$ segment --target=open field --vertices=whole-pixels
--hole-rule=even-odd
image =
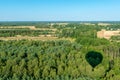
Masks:
[[[4,41],[15,40],[24,40],[22,39],[29,40],[39,40],[43,41],[52,40],[58,40],[58,38],[56,37],[32,37],[26,36],[22,36],[20,37],[0,37],[0,40],[6,40]]]
[[[56,28],[43,28],[39,27],[37,28],[34,26],[0,26],[0,36],[3,41],[5,39],[2,37],[6,37],[8,39],[14,39],[18,38],[19,41],[20,38],[23,39],[28,39],[26,38],[31,39],[38,39],[36,40],[40,39],[41,41],[41,36],[47,36],[45,38],[47,39],[48,36],[51,40],[51,37],[55,38],[54,37],[57,30]],[[22,37],[15,37],[18,35],[22,36]],[[25,37],[28,36],[27,38]]]
[[[32,36],[26,35],[22,36],[21,34],[17,34],[14,36],[8,37],[10,36],[6,37],[0,37],[0,40],[6,40],[4,41],[15,40],[24,40],[22,39],[29,40],[39,40],[43,41],[52,40],[68,40],[72,42],[75,41],[74,39],[70,38],[59,38],[54,36],[56,31],[58,30],[55,28],[37,28],[34,26],[0,26],[0,31],[10,31],[10,34],[14,32],[12,31],[17,31],[15,30],[20,31],[18,30],[22,31],[26,30],[29,31],[27,30],[32,31],[36,31],[34,32],[42,31],[49,31],[47,33],[49,34],[40,34],[42,32],[39,32],[39,34],[38,36]]]
[[[37,30],[49,30],[56,31],[58,29],[52,28],[37,28],[34,26],[0,26],[0,30],[5,30],[9,29],[7,30],[14,29],[24,29]]]

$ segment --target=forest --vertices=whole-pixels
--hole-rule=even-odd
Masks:
[[[1,29],[0,27],[0,80],[119,80],[120,78],[120,36],[112,36],[110,40],[109,40],[102,38],[97,38],[97,31],[100,31],[101,29],[112,30],[119,30],[120,28],[120,22],[110,22],[111,25],[105,26],[100,26],[99,27],[98,22],[91,22],[95,24],[96,25],[89,25],[81,24],[78,22],[68,22],[68,24],[62,24],[60,25],[55,23],[54,21],[54,25],[49,25],[52,23],[48,22],[0,22],[0,26],[4,27],[9,26],[17,27],[13,29]],[[33,36],[41,38],[40,35],[53,35],[59,39],[53,40],[30,40],[26,39],[20,40],[1,40],[1,37],[14,37],[18,35],[25,36]],[[18,30],[17,26],[34,26],[40,30],[19,29]],[[47,28],[44,30],[40,28],[42,28]],[[52,30],[57,29],[54,31]],[[70,40],[66,39],[69,38]],[[50,30],[47,29],[49,28]]]

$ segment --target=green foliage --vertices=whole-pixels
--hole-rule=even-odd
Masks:
[[[79,44],[78,44],[74,42],[66,41],[62,40],[58,41],[35,41],[22,40],[18,41],[0,41],[0,66],[0,77],[4,79],[8,79],[6,78],[13,79],[34,79],[38,80],[39,79],[56,79],[60,80],[64,79],[73,80],[73,79],[77,80],[81,79],[85,79],[85,75],[86,77],[86,79],[93,78],[93,79],[96,78],[96,79],[104,76],[105,70],[106,70],[110,67],[106,67],[108,63],[105,63],[103,62],[98,66],[94,69],[94,72],[92,72],[92,69],[86,61],[85,58],[86,53],[84,53],[84,50],[85,48]],[[101,70],[103,70],[103,72],[99,73],[99,75],[94,75],[98,73]],[[103,54],[104,58],[107,58],[107,55]],[[107,74],[105,78],[110,75],[112,74]],[[120,73],[114,73],[117,75]],[[107,62],[109,62],[108,59]],[[89,46],[88,49],[89,51]],[[117,60],[119,61],[118,58]],[[92,73],[93,75],[91,75]],[[118,67],[119,69],[119,66]]]
[[[75,41],[64,40],[44,41],[21,40],[17,41],[4,41],[0,40],[0,80],[119,80],[120,76],[119,70],[120,68],[120,43],[118,42],[111,42],[105,39],[98,39],[96,36],[97,31],[103,28],[107,28],[108,27],[113,28],[113,24],[112,27],[108,26],[107,27],[95,25],[94,26],[90,25],[74,24],[70,24],[63,26],[59,25],[61,26],[55,24],[55,25],[52,26],[58,29],[56,33],[59,38],[63,37],[70,38],[68,37],[75,39]],[[0,35],[5,37],[6,36],[14,36],[19,34],[24,35],[37,36],[42,33],[51,32],[49,31],[44,32],[40,31],[18,30],[14,30],[12,31],[1,31]],[[103,53],[102,54],[103,60],[102,63],[100,58],[95,61],[92,59],[90,59],[93,64],[94,69],[92,72],[92,68],[85,59],[86,53],[92,50]],[[50,28],[51,26],[50,25],[42,23],[42,24],[35,22],[37,23],[19,23],[13,24],[9,23],[5,24],[0,24],[5,26],[8,25],[15,25],[13,26],[22,25],[31,25],[39,27],[45,27]],[[113,59],[114,63],[112,66],[111,60]],[[97,65],[100,61],[101,63]],[[117,29],[117,27],[113,29]],[[91,56],[94,57],[94,55]],[[97,63],[96,65],[95,62]]]

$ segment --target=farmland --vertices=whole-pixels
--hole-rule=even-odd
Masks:
[[[97,32],[102,30],[103,29],[110,31],[119,30],[120,28],[120,23],[118,22],[107,22],[103,25],[98,24],[102,22],[85,22],[84,24],[80,22],[0,22],[0,80],[119,80],[120,78],[120,72],[119,74],[120,68],[120,42],[119,36],[111,36],[110,39],[100,38],[97,37]]]

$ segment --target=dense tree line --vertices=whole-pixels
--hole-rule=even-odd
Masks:
[[[52,30],[32,30],[20,29],[16,29],[12,30],[13,29],[9,30],[0,30],[0,37],[13,37],[17,35],[26,36],[36,36],[43,35],[52,34]]]
[[[11,80],[16,79],[20,80],[22,79],[32,80],[37,79],[35,80],[42,79],[48,80],[52,79],[57,80],[61,80],[86,79],[100,79],[108,68],[109,61],[113,55],[115,53],[119,53],[115,55],[120,55],[119,51],[117,50],[120,50],[119,47],[115,48],[114,47],[115,51],[112,50],[112,52],[111,52],[111,48],[107,47],[101,48],[100,46],[99,48],[97,47],[95,48],[91,46],[92,47],[87,47],[87,48],[75,42],[65,41],[64,40],[60,41],[44,41],[46,42],[40,41],[34,41],[23,40],[19,41],[0,41],[0,79],[7,80],[5,79]],[[85,54],[86,56],[87,51],[94,50],[92,49],[102,52],[105,52],[101,54],[104,56],[103,62],[95,68],[94,72],[92,71],[92,67],[89,65],[85,59]],[[106,77],[102,79],[106,79],[111,78],[115,80],[120,78],[119,73],[118,71],[120,67],[119,66],[120,58],[119,56],[114,58],[115,63],[115,67],[112,68],[106,76]]]

